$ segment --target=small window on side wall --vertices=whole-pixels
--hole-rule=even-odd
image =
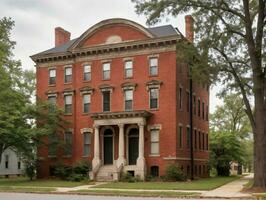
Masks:
[[[91,141],[91,133],[87,132],[84,132],[83,135],[83,156],[88,156],[90,155]]]
[[[84,72],[83,70],[83,80],[86,81],[90,81],[91,79],[91,65],[84,65],[83,68]]]
[[[54,69],[50,69],[49,72],[49,85],[53,85],[56,84],[56,70]]]
[[[149,71],[151,76],[159,75],[158,74],[158,58],[150,58],[149,61]]]
[[[65,83],[69,83],[72,82],[72,67],[66,67],[65,70]]]
[[[150,171],[150,175],[153,177],[159,177],[159,166],[151,166]]]
[[[151,155],[159,155],[159,130],[151,130]]]
[[[83,113],[89,113],[90,111],[91,96],[90,94],[84,94],[83,97]]]

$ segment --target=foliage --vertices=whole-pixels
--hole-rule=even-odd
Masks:
[[[229,176],[230,174],[230,163],[233,161],[237,162],[242,163],[244,159],[244,149],[243,149],[239,140],[234,133],[227,132],[223,132],[219,131],[221,132],[215,132],[211,133],[210,147],[211,149],[211,165],[216,168],[218,177],[219,176]]]
[[[140,182],[141,180],[139,176],[134,176],[136,177],[132,176],[132,174],[127,172],[127,173],[122,172],[120,176],[120,181],[123,182],[133,183],[136,182]]]
[[[253,162],[252,139],[250,136],[251,134],[251,127],[248,119],[243,108],[243,102],[239,95],[235,94],[231,94],[224,96],[224,104],[217,107],[215,111],[211,116],[211,134],[210,140],[211,160],[211,164],[216,170],[218,175],[222,176],[229,176],[230,172],[230,163],[234,161],[244,165],[245,168],[251,168]]]
[[[166,173],[164,177],[164,181],[182,181],[186,180],[186,177],[181,169],[178,164],[173,164],[169,165],[166,169]]]
[[[34,160],[26,159],[24,163],[25,165],[25,175],[30,178],[31,182],[36,176],[37,163],[36,160]]]
[[[266,127],[266,108],[265,93],[266,72],[265,68],[266,58],[266,44],[264,40],[266,33],[266,4],[265,0],[216,0],[212,1],[200,0],[167,0],[163,1],[155,0],[132,0],[136,5],[136,10],[138,14],[143,14],[147,16],[147,23],[152,24],[158,22],[164,17],[170,15],[175,16],[186,13],[192,13],[195,20],[195,30],[197,34],[194,43],[186,46],[179,52],[189,56],[189,64],[193,67],[192,74],[196,80],[207,82],[221,82],[223,86],[222,96],[229,91],[239,92],[244,103],[245,107],[245,111],[249,119],[254,134],[255,168],[255,176],[254,186],[261,187],[266,187],[266,168],[265,151],[266,139],[265,135]],[[252,103],[254,99],[254,109],[252,109]],[[208,74],[207,80],[204,74]],[[189,43],[184,40],[184,44]]]
[[[84,180],[88,180],[89,177],[88,174],[91,169],[91,164],[88,162],[82,161],[84,162],[79,162],[77,163],[73,166],[66,165],[62,163],[58,163],[55,167],[55,170],[54,175],[59,178],[63,180],[74,181],[80,182],[80,181]]]

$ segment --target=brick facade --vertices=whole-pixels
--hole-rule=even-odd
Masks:
[[[153,29],[148,29],[128,20],[118,19],[111,19],[99,23],[89,29],[77,39],[68,41],[68,35],[61,34],[62,38],[55,38],[61,45],[64,40],[63,46],[56,43],[57,48],[31,56],[36,63],[37,85],[37,98],[43,100],[48,100],[49,95],[54,95],[58,106],[64,108],[65,94],[71,94],[72,100],[72,112],[64,117],[71,122],[70,128],[72,135],[72,154],[65,157],[59,149],[55,157],[48,156],[48,148],[44,146],[38,148],[38,155],[40,161],[38,177],[49,177],[51,166],[60,161],[70,165],[81,160],[93,161],[95,148],[95,124],[105,119],[106,125],[98,126],[99,132],[99,150],[101,167],[104,163],[103,152],[104,145],[103,140],[105,127],[112,127],[113,137],[113,155],[114,165],[122,154],[119,156],[119,141],[120,133],[119,124],[109,124],[115,120],[120,123],[120,119],[126,121],[123,125],[124,159],[124,170],[132,169],[128,163],[129,149],[128,151],[129,141],[128,137],[129,127],[134,126],[138,129],[139,125],[132,120],[139,117],[144,120],[144,156],[145,160],[144,175],[150,175],[152,166],[159,166],[159,176],[164,175],[168,163],[179,163],[186,174],[190,168],[190,149],[187,145],[187,128],[190,124],[189,119],[189,110],[187,106],[187,97],[189,90],[188,65],[177,62],[176,44],[180,38],[177,33],[165,35],[160,34]],[[196,112],[193,116],[193,139],[197,138],[194,144],[194,168],[195,176],[208,176],[208,161],[209,157],[208,146],[208,120],[209,92],[206,86],[193,83],[193,92],[196,102],[192,109],[193,113],[195,106]],[[133,109],[125,111],[125,101],[123,85],[134,85],[133,92]],[[151,150],[152,141],[151,136],[151,128],[159,131],[159,153],[152,155]],[[150,109],[150,85],[155,84],[158,89],[157,109]],[[110,100],[110,112],[103,112],[103,88],[111,89]],[[89,154],[84,157],[84,144],[83,129],[87,129],[90,135]],[[83,113],[83,90],[87,90],[90,97],[89,113]],[[129,59],[133,64],[133,77],[125,78],[125,63]],[[103,81],[103,65],[106,62],[110,63],[110,79]],[[150,58],[156,58],[158,62],[156,75],[150,75]],[[65,67],[72,67],[72,81],[65,84]],[[92,79],[84,81],[84,65],[89,65],[91,70],[90,75]],[[56,73],[55,84],[49,84],[49,72],[53,68]],[[181,147],[179,134],[180,126],[183,129]],[[182,106],[180,109],[180,91],[182,87]],[[149,117],[142,115],[140,111],[149,112]],[[189,41],[194,33],[189,33]],[[200,112],[197,108],[200,101]],[[134,115],[130,112],[137,111]],[[154,145],[156,152],[158,147]]]

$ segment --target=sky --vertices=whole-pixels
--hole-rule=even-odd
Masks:
[[[78,37],[90,27],[95,24],[105,19],[112,18],[126,18],[146,26],[145,22],[146,20],[145,16],[136,14],[135,11],[134,4],[129,0],[48,0],[0,0],[0,18],[5,17],[11,17],[15,22],[15,26],[12,31],[11,38],[17,42],[16,46],[14,50],[15,59],[21,60],[23,69],[34,69],[34,62],[29,57],[29,56],[48,49],[54,47],[54,28],[59,26],[70,32],[71,32],[71,39]],[[168,19],[163,19],[155,26],[160,25],[171,24],[175,27],[178,27],[184,34],[184,16],[175,17],[169,16]],[[214,111],[216,106],[223,102],[215,96],[218,88],[216,87],[212,87],[210,95],[210,112]]]

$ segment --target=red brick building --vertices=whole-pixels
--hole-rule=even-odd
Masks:
[[[90,175],[93,179],[102,180],[117,180],[122,171],[131,173],[143,178],[147,175],[160,176],[165,174],[166,167],[171,163],[178,163],[185,173],[191,173],[191,140],[193,144],[194,175],[199,177],[207,176],[209,155],[208,148],[208,113],[209,97],[208,86],[193,84],[191,97],[189,83],[188,66],[178,59],[178,52],[176,46],[182,38],[171,25],[147,28],[127,19],[109,19],[100,22],[91,27],[78,38],[70,40],[70,33],[59,27],[55,29],[55,47],[30,57],[36,62],[37,84],[37,97],[52,102],[65,109],[65,118],[72,122],[68,130],[62,134],[69,147],[62,156],[59,152],[49,152],[49,148],[43,147],[38,148],[38,155],[40,162],[38,173],[39,178],[49,176],[51,168],[56,162],[63,162],[67,164],[72,164],[81,160],[87,160],[92,162],[92,171]],[[186,36],[188,41],[193,41],[193,18],[186,16]],[[193,119],[193,128],[190,119],[190,111]],[[190,109],[190,97],[194,105]],[[190,128],[193,133],[191,138]]]

